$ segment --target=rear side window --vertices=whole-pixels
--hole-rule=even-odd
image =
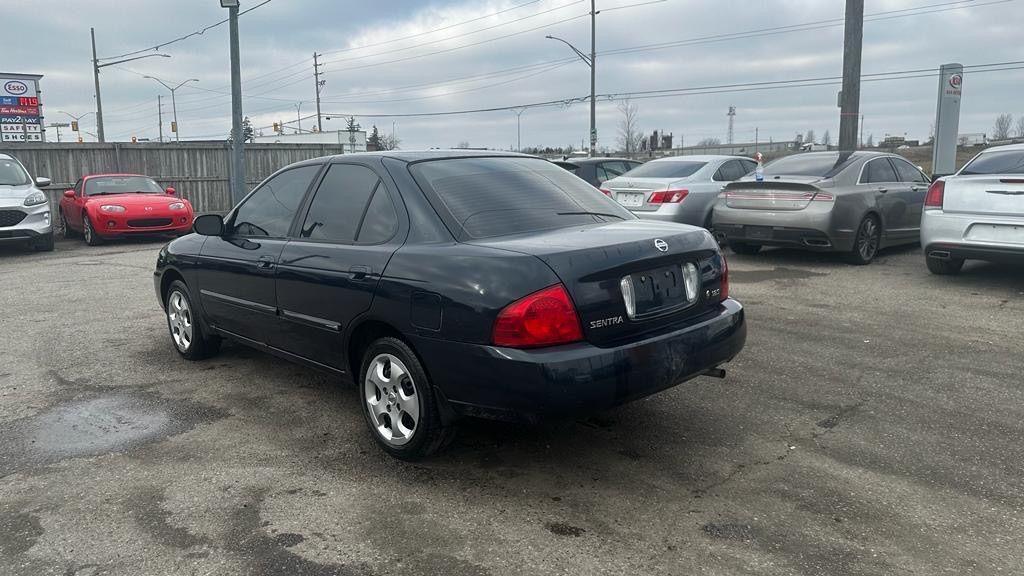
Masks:
[[[928,181],[922,172],[905,160],[891,159],[896,169],[900,181],[905,182],[927,183]]]
[[[869,161],[865,167],[860,183],[889,183],[898,181],[896,174],[886,157]]]
[[[1010,150],[1008,151],[1000,151],[986,152],[981,154],[969,163],[959,173],[963,175],[980,174],[1024,174],[1024,150]]]
[[[365,166],[346,164],[335,164],[330,166],[314,196],[300,231],[300,237],[329,242],[352,243],[377,243],[389,239],[397,226],[394,208],[377,174]],[[367,228],[361,229],[368,218],[372,232]]]
[[[598,170],[597,174],[599,180],[604,181],[618,177],[625,173],[628,169],[624,163],[619,161],[602,162],[598,166]]]
[[[652,161],[637,167],[629,172],[629,176],[636,177],[677,178],[684,178],[692,175],[705,166],[707,162],[691,161],[667,160],[663,161]]]
[[[233,218],[232,231],[235,235],[250,236],[285,237],[288,232],[295,214],[312,180],[320,169],[321,165],[309,165],[284,171],[274,176],[262,185],[238,207]]]
[[[529,158],[482,157],[428,161],[411,164],[410,171],[420,186],[437,206],[439,213],[446,214],[446,221],[460,239],[490,237],[559,228],[605,221],[632,220],[636,217],[592,186],[547,161]]]

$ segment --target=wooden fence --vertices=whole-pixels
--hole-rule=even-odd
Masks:
[[[54,206],[65,189],[71,188],[84,175],[102,173],[135,173],[151,176],[162,185],[175,187],[180,196],[189,200],[197,212],[226,212],[232,205],[229,185],[230,169],[230,146],[220,142],[151,143],[5,143],[0,146],[0,152],[19,158],[33,176],[44,176],[52,179],[52,185],[47,191]],[[343,153],[342,146],[330,144],[245,144],[247,191],[276,170],[291,163],[310,158]]]

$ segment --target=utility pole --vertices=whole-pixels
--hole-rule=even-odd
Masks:
[[[846,0],[842,90],[840,94],[840,119],[839,150],[851,151],[856,149],[858,130],[861,72],[861,63],[863,28],[864,0]]]
[[[859,130],[858,147],[861,148],[863,147],[863,140],[864,120],[864,116],[862,113],[860,116]]]
[[[162,116],[162,96],[158,94],[158,111],[159,133],[159,142],[163,142]]]
[[[295,105],[297,112],[297,128],[295,133],[299,135],[302,131],[301,122],[301,102],[299,102]]]
[[[94,28],[90,28],[91,39],[93,60],[94,82],[95,86],[96,112],[97,129],[98,141],[101,143],[105,142],[104,128],[103,124],[102,107],[99,77],[99,67],[96,48],[95,33]]]
[[[55,122],[49,123],[49,127],[52,127],[56,129],[57,142],[60,143],[61,141],[61,133],[60,129],[71,126],[69,123]]]
[[[172,132],[174,132],[176,142],[180,142],[180,127],[176,112],[176,103],[175,94],[176,90],[180,88],[187,83],[192,82],[199,82],[199,79],[194,78],[183,81],[175,86],[172,87],[160,79],[152,76],[146,75],[144,78],[155,80],[170,91],[172,99],[172,113],[173,117]]]
[[[731,145],[734,140],[734,118],[736,114],[734,106],[729,106],[727,115],[728,117],[728,124],[727,143]]]
[[[321,73],[320,68],[321,64],[318,63],[318,54],[314,52],[313,57],[314,63],[315,93],[317,120],[317,128],[318,132],[322,132],[321,105],[320,95],[322,86],[325,84],[325,80],[321,81],[320,78]]]
[[[520,119],[522,114],[526,111],[526,107],[513,109],[512,112],[516,115],[517,121],[517,142],[516,151],[519,152],[521,151],[521,142]]]
[[[755,153],[759,152],[758,151],[759,135],[759,131],[758,127],[755,127]]]
[[[591,39],[590,66],[591,72],[590,117],[590,145],[589,156],[594,157],[596,153],[597,132],[596,129],[596,17],[597,13],[596,8],[596,0],[591,0]]]
[[[232,198],[234,203],[238,203],[245,195],[246,183],[244,148],[244,137],[242,127],[242,101],[240,67],[239,32],[238,27],[239,5],[238,0],[221,0],[221,6],[229,8],[229,25],[230,47],[232,99],[232,163],[234,180],[232,182]]]

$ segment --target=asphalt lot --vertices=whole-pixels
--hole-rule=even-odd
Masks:
[[[229,343],[216,359],[188,364],[175,354],[152,289],[151,272],[160,242],[133,242],[90,248],[71,240],[46,255],[0,247],[0,574],[248,574],[301,575],[344,574],[1016,574],[1024,568],[1024,271],[972,262],[958,278],[929,276],[917,247],[885,251],[871,267],[851,267],[832,257],[785,251],[730,258],[732,293],[747,306],[750,331],[747,347],[722,380],[703,378],[585,421],[538,428],[468,421],[451,449],[429,461],[412,465],[392,460],[376,448],[366,430],[353,391],[320,374]]]

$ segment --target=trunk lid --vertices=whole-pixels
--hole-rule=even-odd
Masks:
[[[729,208],[740,209],[783,211],[796,211],[805,209],[815,197],[824,192],[814,183],[822,183],[822,179],[815,177],[801,177],[795,176],[761,181],[751,180],[741,180],[728,184],[724,190],[726,204]]]
[[[943,207],[944,212],[1024,217],[1024,175],[970,175],[952,177],[945,180]]]
[[[548,264],[568,290],[579,315],[585,339],[592,344],[609,346],[640,338],[667,328],[696,321],[717,310],[720,300],[721,278],[724,262],[713,239],[704,229],[670,223],[631,220],[613,223],[573,227],[539,233],[474,240],[468,243],[533,255]],[[692,302],[688,302],[681,268],[689,263],[695,264],[700,279]],[[633,315],[628,313],[622,287],[623,278],[628,275],[633,285]]]

